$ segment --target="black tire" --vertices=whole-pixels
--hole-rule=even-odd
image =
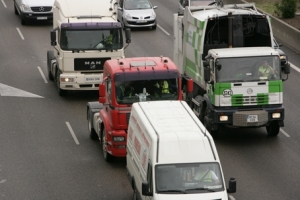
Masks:
[[[280,131],[280,127],[278,122],[276,121],[271,122],[267,127],[266,125],[266,129],[269,137],[270,136],[273,137],[278,135]]]
[[[47,68],[48,76],[49,80],[53,81],[54,79],[53,75],[52,75],[51,71],[50,67],[51,69],[51,59],[52,61],[55,57],[54,56],[54,52],[52,51],[47,51]]]
[[[15,15],[19,15],[18,11],[15,4],[14,7],[14,11]]]
[[[137,195],[137,191],[135,190],[133,190],[133,200],[138,200]]]
[[[27,22],[21,15],[21,23],[22,25],[26,25],[27,23]]]
[[[105,128],[104,128],[101,135],[101,139],[102,149],[103,157],[106,162],[111,162],[113,160],[113,156],[107,152],[106,145],[106,132]]]
[[[218,135],[218,130],[212,130],[210,120],[208,116],[205,116],[204,119],[204,123],[203,124],[206,128],[208,132],[212,135],[212,137],[216,138]]]
[[[155,25],[151,27],[153,28],[151,29],[156,30],[157,25]]]
[[[99,139],[99,138],[94,128],[93,126],[92,128],[92,122],[93,118],[92,116],[93,114],[90,110],[89,108],[88,113],[88,128],[90,139],[94,140]]]
[[[64,90],[60,88],[60,77],[59,79],[60,75],[59,71],[57,71],[56,74],[56,79],[55,79],[57,91],[60,97],[61,96],[65,96],[67,94],[67,90]]]

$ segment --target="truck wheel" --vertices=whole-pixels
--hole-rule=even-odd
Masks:
[[[278,135],[280,130],[279,123],[275,121],[271,122],[267,127],[266,125],[266,131],[267,129],[268,136],[276,136]]]
[[[88,111],[88,129],[90,137],[90,139],[94,140],[99,139],[99,138],[95,130],[92,126],[92,121],[93,119],[91,115],[94,113],[91,113],[90,108]]]
[[[102,134],[101,140],[102,148],[103,156],[106,162],[109,162],[113,160],[113,156],[107,152],[107,147],[105,146],[107,146],[106,142],[107,144],[106,139],[106,131],[104,127]]]
[[[60,88],[60,74],[57,70],[56,74],[56,78],[55,82],[56,80],[56,85],[57,91],[60,97],[61,96],[65,96],[67,92],[67,90],[64,90]]]
[[[208,116],[205,116],[204,119],[204,125],[209,133],[215,138],[218,136],[218,130],[212,130],[210,120]]]
[[[53,51],[47,51],[47,66],[48,76],[49,80],[53,81],[54,79],[54,78],[51,72],[51,60],[54,59],[54,55]]]

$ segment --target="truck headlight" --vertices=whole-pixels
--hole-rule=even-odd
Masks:
[[[125,138],[123,137],[113,137],[113,141],[116,142],[121,142],[125,141]]]
[[[281,117],[281,113],[272,113],[272,117],[273,119],[277,119]]]
[[[228,116],[224,115],[223,115],[219,117],[219,120],[222,121],[228,121]]]
[[[74,82],[74,78],[60,78],[60,81],[63,82]]]

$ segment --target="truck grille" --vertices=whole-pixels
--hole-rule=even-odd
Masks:
[[[236,126],[246,127],[251,126],[260,126],[266,124],[268,121],[268,112],[267,112],[264,110],[258,110],[256,111],[240,111],[233,114],[233,125]],[[247,116],[250,115],[257,115],[258,117],[258,121],[256,122],[247,122]]]
[[[75,58],[74,61],[74,70],[77,71],[96,71],[103,70],[103,66],[106,60],[110,60],[111,58],[109,57],[105,57],[107,58]]]
[[[258,96],[252,96],[234,95],[232,97],[232,104],[239,106],[240,105],[259,105],[268,104],[269,98],[267,94],[258,95],[260,94],[256,95]]]
[[[41,6],[39,7],[31,7],[31,10],[34,12],[48,12],[52,10],[52,7],[50,6],[44,6],[46,7]]]

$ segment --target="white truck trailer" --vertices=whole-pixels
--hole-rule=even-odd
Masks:
[[[47,52],[47,62],[48,78],[55,81],[58,93],[62,96],[66,94],[67,90],[98,90],[99,84],[102,80],[103,65],[106,60],[113,59],[124,58],[124,47],[122,25],[117,21],[116,14],[116,2],[113,0],[100,1],[96,0],[55,0],[53,10],[53,29],[51,32],[51,44],[54,49]],[[130,30],[126,30],[126,42],[130,44]]]
[[[275,136],[279,133],[280,127],[284,127],[284,112],[282,95],[283,89],[282,82],[288,78],[282,80],[281,70],[280,55],[274,48],[274,40],[269,17],[265,14],[259,13],[253,4],[245,4],[223,5],[221,1],[217,1],[216,3],[210,6],[194,6],[186,7],[183,16],[179,16],[178,13],[174,14],[174,55],[173,59],[179,68],[183,76],[183,87],[185,95],[185,99],[198,117],[204,124],[211,134],[216,136],[220,126],[237,127],[266,127],[268,135]],[[257,73],[263,61],[269,61],[270,70],[276,72],[276,76],[262,76]],[[186,80],[193,80],[194,84],[192,93],[188,94],[185,91]],[[288,62],[284,62],[283,71],[286,75],[291,71]],[[234,77],[237,72],[242,75]]]
[[[184,101],[153,101],[151,102],[144,102],[134,103],[132,107],[129,123],[127,142],[127,175],[134,192],[134,199],[157,199],[161,200],[170,199],[188,199],[193,200],[199,199],[206,200],[217,199],[228,200],[228,193],[236,192],[236,183],[234,178],[230,178],[229,183],[229,189],[226,189],[224,178],[220,161],[215,144],[210,134]]]

